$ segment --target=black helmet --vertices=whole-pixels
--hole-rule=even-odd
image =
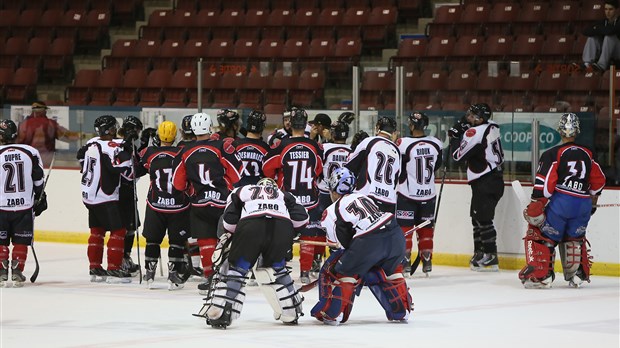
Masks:
[[[376,128],[377,126],[379,131],[383,131],[385,132],[392,133],[396,131],[397,124],[395,120],[389,117],[385,116],[383,116],[377,121],[376,126]]]
[[[95,120],[94,125],[96,133],[100,136],[111,135],[115,135],[117,126],[117,121],[115,117],[110,115],[104,115],[99,117]]]
[[[355,118],[355,114],[352,112],[346,111],[348,112],[344,112],[338,117],[338,121],[346,123],[348,125],[350,125],[353,121]]]
[[[429,123],[429,119],[427,115],[422,112],[414,111],[409,116],[409,125],[414,127],[414,129],[419,130],[425,130]]]
[[[296,107],[291,107],[291,108],[283,112],[283,119],[288,117],[289,118],[291,117],[296,110],[298,110],[298,108]]]
[[[141,131],[143,129],[143,125],[139,118],[136,117],[132,115],[128,115],[123,121],[122,125],[122,129],[125,131],[133,130],[137,132]]]
[[[307,124],[308,116],[307,112],[303,109],[293,109],[291,112],[291,125],[293,129],[305,129],[306,125]]]
[[[230,128],[231,127],[238,121],[240,117],[238,113],[232,110],[226,109],[222,109],[217,112],[217,120],[220,125],[226,128]]]
[[[185,135],[194,135],[191,125],[191,121],[193,116],[193,114],[191,114],[183,117],[181,126],[182,132]]]
[[[468,110],[468,112],[473,114],[481,118],[486,122],[487,121],[492,117],[492,113],[491,109],[489,105],[485,103],[479,103],[471,106]]]
[[[264,129],[265,124],[266,120],[266,115],[261,111],[257,110],[253,110],[248,116],[247,121],[247,130],[250,132],[259,133],[263,131]]]
[[[348,138],[349,132],[349,128],[348,124],[343,121],[337,121],[334,123],[332,123],[331,128],[332,135],[335,140],[345,140]]]
[[[0,139],[4,143],[10,143],[14,141],[14,140],[17,136],[17,127],[15,123],[11,120],[0,120]]]

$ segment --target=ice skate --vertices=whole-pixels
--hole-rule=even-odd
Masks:
[[[12,260],[11,263],[11,272],[12,274],[11,279],[13,283],[13,287],[23,287],[26,280],[26,278],[23,274],[21,270],[19,268],[19,261],[17,260]]]
[[[411,273],[411,262],[410,257],[405,257],[405,258],[402,262],[403,267],[403,271],[402,272],[404,277],[409,278],[411,277],[410,271]]]
[[[431,253],[428,251],[424,251],[421,253],[422,271],[428,278],[430,272],[432,271],[432,264]]]
[[[105,281],[109,284],[117,284],[121,283],[124,284],[131,283],[131,274],[121,269],[116,269],[118,270],[108,270],[107,272],[108,276]]]
[[[172,291],[174,290],[178,290],[183,288],[185,283],[189,276],[189,272],[187,272],[187,265],[183,262],[168,262],[168,283],[169,285],[168,290]]]
[[[3,288],[7,286],[8,278],[8,270],[7,268],[4,268],[0,269],[0,288]],[[8,262],[7,261],[6,266],[8,266]],[[4,262],[3,263],[4,265]]]
[[[303,284],[309,284],[310,282],[309,271],[301,271],[299,281]]]
[[[143,279],[147,284],[147,288],[149,289],[153,289],[153,287],[154,279],[157,267],[157,261],[148,261],[146,266],[145,269],[145,273],[143,277]]]
[[[322,261],[322,255],[318,254],[316,255],[315,255],[309,275],[311,277],[317,279],[319,275],[321,267]]]
[[[105,282],[108,274],[107,271],[100,267],[96,267],[98,268],[91,268],[89,272],[90,276],[90,281],[93,282]]]
[[[474,266],[473,270],[480,272],[498,272],[499,270],[498,262],[498,258],[496,253],[484,253],[481,259],[475,262],[475,266]]]
[[[129,273],[132,277],[136,276],[139,272],[139,268],[141,268],[136,264],[135,264],[130,256],[126,255],[123,258],[121,265],[121,269]]]
[[[202,283],[197,286],[200,295],[207,295],[211,287],[212,280],[212,276],[208,277],[207,277],[205,282]]]
[[[204,271],[201,267],[196,266],[192,267],[189,267],[188,272],[189,270],[189,281],[192,281],[205,282]]]
[[[232,313],[232,304],[230,303],[225,303],[223,311],[222,309],[222,314],[219,318],[215,319],[207,319],[207,324],[213,327],[214,328],[221,329],[225,329],[230,325],[232,321],[231,317]]]
[[[470,260],[469,265],[470,263],[470,269],[475,271],[476,270],[478,266],[477,262],[482,259],[482,258],[484,254],[482,251],[475,251],[474,254]]]

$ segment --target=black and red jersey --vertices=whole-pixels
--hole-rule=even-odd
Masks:
[[[263,162],[263,171],[265,176],[276,179],[280,188],[291,193],[299,199],[301,204],[308,209],[314,208],[318,203],[318,197],[317,178],[320,176],[323,169],[323,150],[320,144],[313,140],[303,137],[293,137],[283,139],[278,145],[270,149]]]
[[[585,147],[571,142],[558,145],[544,152],[540,158],[538,166],[532,198],[550,197],[556,191],[562,193],[579,197],[588,197],[592,195],[600,194],[605,184],[606,179],[599,164],[595,160],[591,151]]]
[[[269,152],[269,146],[263,139],[243,138],[235,141],[235,145],[237,153],[242,163],[242,166],[240,174],[241,177],[239,181],[235,186],[238,187],[250,184],[256,184],[264,175],[262,169],[263,158]]]
[[[182,149],[177,147],[169,146],[156,147],[152,146],[142,150],[140,154],[141,164],[148,173],[150,180],[149,190],[147,196],[147,203],[151,209],[159,212],[168,213],[172,213],[182,211],[189,207],[189,197],[182,191],[175,189],[172,180],[174,158]]]

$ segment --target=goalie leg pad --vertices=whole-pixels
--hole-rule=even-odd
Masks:
[[[526,265],[519,273],[519,278],[526,288],[549,288],[555,276],[553,269],[555,257],[555,242],[543,236],[539,228],[530,224],[524,240]]]
[[[336,325],[346,322],[351,312],[355,296],[355,291],[359,284],[359,279],[355,276],[351,277],[332,272],[332,268],[323,266],[318,280],[319,284],[319,302],[311,309],[311,315],[323,322],[327,324]]]
[[[303,298],[296,288],[288,270],[284,267],[270,268],[261,268],[255,269],[254,274],[262,292],[274,311],[274,320],[280,320],[285,323],[296,324],[299,317],[303,315],[302,306]]]
[[[577,287],[584,281],[590,282],[589,278],[591,265],[591,257],[589,254],[588,242],[583,236],[582,238],[572,239],[568,239],[560,242],[559,247],[565,281],[569,281],[570,286]]]
[[[413,309],[412,298],[403,275],[398,271],[388,277],[382,268],[378,267],[374,267],[364,277],[364,281],[385,311],[389,321],[407,321],[410,313]]]
[[[246,294],[242,291],[245,284],[247,270],[235,267],[231,265],[226,274],[221,276],[210,298],[207,298],[208,308],[206,312],[207,318],[207,324],[220,327],[230,325],[231,322],[240,316]],[[223,317],[224,313],[227,316]]]

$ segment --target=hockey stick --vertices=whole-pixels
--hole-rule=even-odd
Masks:
[[[34,247],[34,235],[30,246],[32,251],[35,262],[35,269],[33,273],[30,278],[31,283],[35,282],[38,276],[40,270],[40,266],[38,260]],[[55,160],[55,156],[56,152],[54,152],[52,159],[48,168],[48,172],[45,179],[41,195],[35,204],[36,205],[40,204],[42,198],[47,184],[52,171]]]
[[[522,186],[518,180],[514,180],[516,181],[511,182],[512,187],[515,194],[520,203],[522,208],[525,208],[528,204],[528,200],[524,190]]]
[[[136,185],[137,175],[135,166],[136,156],[136,151],[137,151],[136,147],[132,143],[132,148],[133,150],[131,158],[132,164],[131,162],[132,174],[133,176],[132,181],[134,204],[134,221],[135,227],[137,258],[139,269],[139,284],[143,283],[142,282],[142,272],[140,254],[139,224],[138,211],[138,204],[137,189]]]
[[[596,208],[613,207],[620,207],[620,203],[611,203],[607,204],[596,204],[592,206]]]

